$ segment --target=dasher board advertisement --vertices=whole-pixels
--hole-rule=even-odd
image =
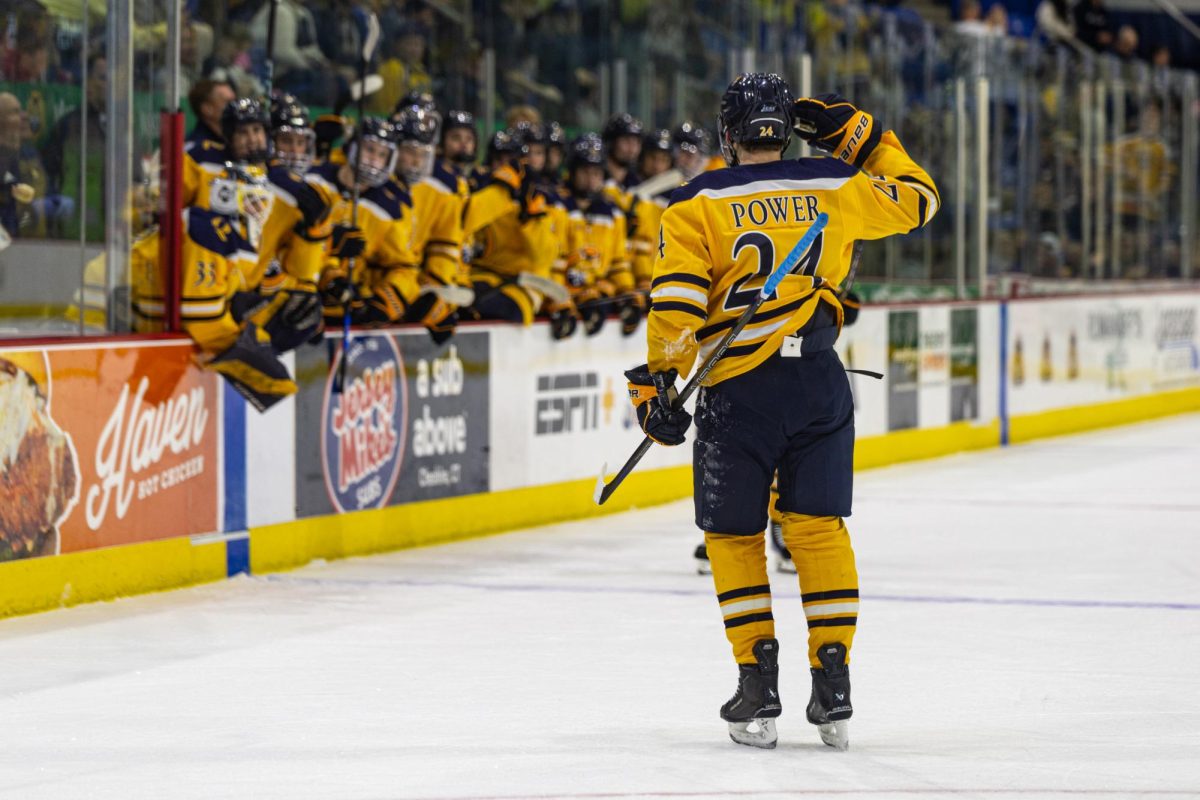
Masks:
[[[352,334],[345,378],[339,393],[335,384],[343,352],[340,339],[329,339],[326,346],[300,348],[296,354],[298,393],[296,404],[296,500],[298,517],[368,510],[386,506],[488,491],[489,485],[489,332],[461,329],[446,344],[434,344],[425,329],[360,331]]]
[[[23,350],[0,350],[0,561],[50,555],[216,531],[220,524],[221,467],[220,463],[221,395],[217,376],[197,368],[190,343],[152,342],[141,344],[76,346]]]

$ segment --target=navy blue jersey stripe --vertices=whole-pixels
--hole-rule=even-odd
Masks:
[[[773,616],[771,611],[751,614],[730,618],[724,621],[724,627],[727,629],[757,622],[768,621],[773,621]]]
[[[820,592],[803,593],[801,597],[803,603],[828,600],[841,599],[857,599],[859,596],[859,590],[855,589],[849,589],[845,590],[836,590]]]
[[[678,311],[688,313],[702,320],[707,320],[707,315],[706,311],[685,302],[673,301],[654,301],[651,306],[651,310],[657,312]]]
[[[651,287],[653,289],[664,283],[668,282],[689,284],[697,286],[706,290],[711,287],[711,281],[701,276],[694,275],[689,273],[676,272],[658,276],[652,280]]]
[[[808,628],[819,627],[829,627],[856,626],[857,617],[853,616],[848,617],[839,617],[823,619],[808,620]]]
[[[705,189],[720,190],[764,180],[808,180],[824,178],[852,177],[858,170],[834,158],[806,158],[740,166],[703,173],[693,181],[673,191],[671,195],[671,204],[689,200]],[[804,188],[797,186],[798,191]]]
[[[730,590],[717,595],[718,603],[741,597],[745,597],[762,594],[770,594],[770,585],[760,585]]]

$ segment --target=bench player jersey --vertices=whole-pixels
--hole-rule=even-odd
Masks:
[[[860,171],[835,158],[811,158],[745,165],[704,173],[672,194],[671,203],[662,216],[648,322],[649,368],[655,372],[676,368],[682,377],[691,372],[696,356],[707,357],[762,287],[767,278],[823,211],[830,221],[791,273],[762,305],[704,382],[709,386],[751,370],[780,348],[783,340],[809,322],[822,299],[838,306],[834,292],[847,275],[855,241],[909,232],[927,223],[939,208],[939,196],[929,175],[911,160],[893,133],[888,131]]]

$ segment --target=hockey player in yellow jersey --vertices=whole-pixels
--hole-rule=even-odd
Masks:
[[[245,98],[228,103],[221,118],[230,163],[208,183],[209,197],[184,212],[184,238],[181,255],[180,314],[183,328],[199,347],[204,365],[223,374],[257,409],[264,410],[297,390],[280,359],[267,329],[249,317],[260,304],[260,297],[246,278],[256,272],[262,230],[275,200],[265,175],[267,115],[257,100]],[[160,267],[152,249],[136,248],[132,261],[135,319],[139,332],[163,330],[166,307]],[[276,326],[288,324],[282,317],[268,322]]]
[[[413,233],[412,248],[420,266],[419,281],[425,291],[409,311],[408,320],[424,322],[435,342],[440,343],[452,337],[458,319],[457,294],[470,301],[469,279],[462,262],[463,235],[462,214],[468,192],[465,180],[449,170],[436,159],[435,146],[441,120],[436,110],[414,105],[399,110],[391,119],[397,130],[399,145],[396,177],[409,191],[413,205]],[[465,287],[453,295],[447,287]]]
[[[468,181],[475,165],[478,140],[474,117],[470,112],[452,109],[448,111],[442,123],[438,155],[443,167],[449,171]]]
[[[304,177],[314,162],[316,141],[307,108],[289,94],[278,93],[272,97],[270,112],[271,157],[266,172],[274,197],[270,214],[263,226],[256,269],[245,277],[246,286],[261,293],[263,305],[250,319],[267,331],[277,352],[286,352],[306,342],[318,341],[324,329],[317,286],[326,256],[329,229],[323,224],[331,209],[325,199]]]
[[[847,274],[855,241],[908,232],[927,223],[938,209],[938,194],[930,177],[909,157],[894,134],[844,99],[831,95],[794,101],[786,83],[776,75],[750,74],[735,79],[722,98],[718,138],[729,168],[705,173],[675,192],[663,217],[648,320],[648,363],[626,373],[639,420],[647,435],[666,445],[680,445],[692,420],[687,411],[673,408],[674,384],[712,351],[764,284],[766,278],[823,213],[829,223],[708,374],[698,396],[693,464],[695,521],[704,532],[718,601],[739,673],[737,692],[720,712],[735,743],[770,748],[776,743],[774,720],[782,711],[778,692],[779,644],[775,637],[764,540],[771,483],[777,471],[782,533],[797,569],[808,628],[807,659],[813,686],[806,714],[826,743],[842,749],[848,745],[847,720],[852,713],[848,663],[858,614],[858,579],[845,519],[851,512],[854,424],[849,382],[833,348],[844,317],[836,290]],[[794,128],[806,141],[833,154],[833,158],[782,160]]]
[[[327,324],[343,318],[344,302],[348,302],[351,321],[359,325],[395,324],[412,320],[410,310],[422,295],[418,259],[412,248],[413,221],[411,196],[393,177],[398,157],[398,134],[391,121],[367,116],[358,126],[341,163],[328,162],[311,169],[305,180],[320,192],[332,209],[325,223],[329,228],[329,257],[320,278]],[[352,199],[356,182],[359,190],[356,226]]]
[[[562,241],[555,234],[549,214],[548,198],[538,189],[536,179],[523,166],[524,146],[508,131],[497,131],[489,144],[488,161],[490,169],[468,201],[464,217],[464,236],[475,244],[470,273],[476,298],[470,313],[477,319],[497,319],[530,324],[543,302],[542,294],[517,283],[522,272],[548,279]]]
[[[600,330],[609,312],[618,310],[630,301],[633,283],[628,256],[625,216],[603,193],[604,167],[604,149],[600,138],[594,134],[584,134],[571,144],[567,158],[569,195],[566,199],[567,227],[564,283],[570,288],[573,300],[587,335],[594,335]]]

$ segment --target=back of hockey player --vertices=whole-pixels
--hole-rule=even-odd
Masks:
[[[920,228],[937,211],[938,196],[928,175],[910,159],[893,133],[883,132],[873,118],[835,95],[794,101],[786,83],[776,75],[752,74],[735,79],[723,97],[718,136],[729,168],[705,173],[675,192],[662,220],[648,325],[648,363],[626,373],[639,420],[647,435],[666,445],[682,444],[691,416],[672,407],[675,381],[715,348],[779,263],[824,212],[829,220],[794,270],[764,302],[707,377],[698,397],[693,467],[695,522],[703,531],[725,630],[740,672],[737,692],[720,710],[736,743],[771,748],[776,742],[774,720],[782,711],[777,685],[779,644],[775,637],[764,540],[772,476],[777,472],[783,536],[797,569],[808,626],[808,658],[813,684],[807,715],[826,743],[844,749],[851,710],[848,664],[858,612],[858,582],[850,540],[843,518],[851,514],[854,425],[850,385],[833,347],[844,319],[837,289],[848,273],[855,240],[879,238]],[[808,141],[835,154],[836,158],[781,160],[794,129]]]

